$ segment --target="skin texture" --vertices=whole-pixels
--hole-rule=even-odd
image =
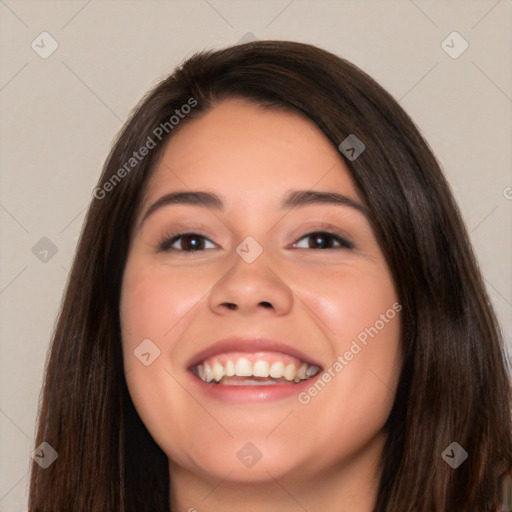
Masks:
[[[122,285],[121,304],[125,373],[130,395],[145,426],[169,458],[172,510],[235,511],[244,503],[244,511],[290,511],[307,510],[366,512],[373,508],[379,474],[377,463],[386,437],[382,429],[392,405],[401,367],[398,296],[386,262],[367,218],[354,208],[326,203],[281,210],[281,199],[288,190],[311,190],[340,193],[363,204],[339,152],[312,122],[295,113],[264,109],[242,100],[230,99],[218,104],[201,118],[185,125],[171,138],[151,179],[134,228]],[[383,317],[395,305],[394,316],[378,331],[345,366],[305,405],[294,395],[280,400],[235,404],[208,397],[195,386],[187,365],[193,356],[219,340],[232,335],[258,335],[276,338],[306,354],[328,369],[349,349],[358,335]],[[149,206],[169,192],[194,190],[214,192],[225,200],[224,212],[198,205],[167,205],[152,212],[141,225],[140,221]],[[174,243],[175,251],[158,251],[159,241],[173,232],[195,232],[205,237],[203,250],[185,252],[186,243]],[[309,233],[340,231],[355,247],[341,249],[334,239],[325,239],[334,248],[318,249]],[[249,235],[263,248],[263,253],[250,265],[234,250]],[[161,354],[147,367],[132,353],[144,339],[151,339]],[[248,469],[237,457],[237,452],[249,441],[263,454],[256,464]]]

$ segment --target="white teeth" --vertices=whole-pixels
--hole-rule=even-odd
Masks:
[[[232,360],[228,360],[226,363],[225,368],[225,375],[229,377],[234,376],[235,374],[235,366]]]
[[[253,375],[256,377],[268,377],[270,373],[270,366],[268,362],[264,361],[258,361],[253,364]]]
[[[215,362],[213,366],[213,375],[214,379],[218,382],[221,380],[224,375],[224,369],[222,365],[216,361]]]
[[[271,365],[270,370],[270,376],[273,378],[282,378],[284,374],[284,364],[281,362],[276,362]]]
[[[282,361],[276,361],[271,364],[267,361],[263,360],[258,360],[253,363],[247,358],[241,357],[235,362],[229,358],[223,365],[218,359],[200,364],[195,367],[196,373],[199,378],[205,382],[209,383],[214,382],[229,385],[261,385],[278,384],[277,380],[281,379],[285,381],[297,383],[310,378],[320,372],[320,368],[316,366],[310,365],[304,362],[298,368],[294,362],[289,362],[285,365]],[[224,377],[235,377],[249,377],[249,379],[243,380],[224,379]],[[250,377],[255,377],[258,379],[250,379]],[[265,381],[259,379],[266,379],[265,378],[269,378]]]
[[[284,378],[289,381],[295,380],[294,379],[296,374],[296,368],[294,364],[290,363],[285,367],[284,372]]]
[[[205,363],[204,368],[204,375],[203,379],[207,382],[211,382],[213,379],[213,372],[209,364],[207,363]]]
[[[236,362],[235,367],[235,375],[242,377],[247,376],[252,376],[253,374],[253,370],[251,362],[247,359],[245,358],[241,358]]]

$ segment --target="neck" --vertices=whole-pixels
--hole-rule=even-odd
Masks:
[[[384,436],[379,434],[359,452],[350,458],[313,475],[290,471],[287,475],[276,477],[271,470],[267,471],[268,477],[265,481],[252,482],[234,481],[233,472],[217,478],[199,475],[173,463],[169,464],[171,479],[170,494],[171,512],[239,512],[242,503],[244,512],[292,512],[322,510],[322,512],[373,512],[380,475],[379,462],[385,440]]]

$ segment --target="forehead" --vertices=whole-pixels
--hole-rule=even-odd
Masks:
[[[221,191],[223,196],[240,198],[250,193],[252,197],[260,193],[262,198],[293,188],[332,190],[358,197],[354,184],[339,152],[314,123],[299,113],[274,109],[265,109],[245,100],[229,99],[221,102],[200,118],[184,124],[169,140],[158,165],[149,183],[147,197],[153,198],[160,193],[179,188],[205,188]]]

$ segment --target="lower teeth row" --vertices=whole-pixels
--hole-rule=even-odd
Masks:
[[[261,386],[264,385],[277,385],[279,381],[272,379],[268,379],[264,381],[259,381],[251,379],[247,379],[243,381],[232,381],[228,380],[228,381],[223,383],[214,381],[211,384],[222,385],[240,386],[249,385]],[[297,378],[294,382],[301,382]]]

